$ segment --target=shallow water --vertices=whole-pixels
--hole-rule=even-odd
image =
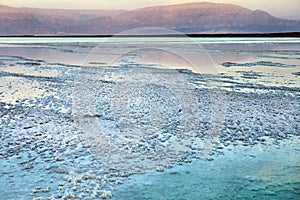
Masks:
[[[300,38],[195,38],[182,40],[178,38],[119,38],[115,39],[89,38],[0,38],[0,197],[4,199],[31,199],[41,197],[52,199],[85,198],[98,199],[111,196],[115,199],[300,199],[299,115],[300,69]]]
[[[284,141],[277,147],[270,145],[258,145],[254,147],[230,146],[224,151],[224,155],[216,156],[213,161],[202,160],[169,169],[160,173],[150,173],[142,175],[135,175],[130,180],[120,187],[115,194],[115,199],[298,199],[300,194],[299,192],[300,186],[299,180],[300,178],[299,139],[295,138],[288,141]]]

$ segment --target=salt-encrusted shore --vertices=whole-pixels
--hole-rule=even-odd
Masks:
[[[258,145],[267,145],[280,146],[281,141],[300,136],[299,120],[299,87],[281,87],[239,82],[229,75],[211,75],[197,74],[187,70],[180,70],[149,68],[132,64],[128,68],[104,67],[100,68],[72,66],[56,63],[50,63],[40,60],[30,60],[20,57],[2,56],[0,75],[1,84],[0,97],[0,163],[1,193],[5,198],[42,199],[46,197],[50,199],[93,198],[112,198],[116,186],[128,180],[131,175],[151,171],[161,172],[168,168],[199,160],[207,162],[213,161],[216,155],[220,155],[230,146],[239,146],[254,147]],[[218,82],[217,88],[210,84],[211,79]],[[16,71],[13,66],[17,66],[24,71]],[[245,92],[237,90],[237,88],[249,89]],[[90,132],[98,128],[100,132]],[[213,110],[221,107],[225,110]],[[218,124],[212,119],[220,120]],[[146,73],[153,75],[149,78]],[[151,110],[153,106],[158,109]]]

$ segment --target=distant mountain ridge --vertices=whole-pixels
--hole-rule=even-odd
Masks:
[[[16,8],[5,6],[0,6],[0,36],[13,35],[91,35],[114,34],[134,28],[149,27],[160,27],[172,29],[184,33],[258,33],[281,32],[300,32],[300,21],[280,19],[270,15],[266,12],[259,10],[252,11],[252,10],[232,4],[221,4],[204,2],[202,3],[193,3],[163,6],[158,6],[136,9],[131,11],[123,10],[74,10],[52,9],[22,8]]]

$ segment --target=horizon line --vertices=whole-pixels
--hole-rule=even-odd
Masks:
[[[68,35],[32,35],[28,34],[22,35],[0,35],[0,38],[5,38],[18,37],[22,38],[31,37],[41,38],[50,37],[54,38],[65,37],[79,37],[77,38],[84,37],[187,37],[185,36],[192,37],[300,37],[300,32],[273,32],[271,33],[203,33],[195,34],[197,33],[185,34],[151,34],[147,35],[135,34],[121,35],[115,34],[117,35],[109,34],[96,34]]]

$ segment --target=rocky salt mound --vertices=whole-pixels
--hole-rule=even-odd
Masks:
[[[222,100],[221,91],[211,91],[207,89],[200,95],[195,86],[187,81],[183,74],[176,70],[136,67],[110,68],[102,69],[82,69],[79,82],[75,88],[75,102],[73,106],[75,121],[79,129],[79,136],[92,153],[103,163],[112,168],[132,173],[142,172],[152,170],[162,171],[164,167],[168,167],[177,162],[189,162],[193,159],[201,157],[210,150],[214,137],[220,130],[222,124],[217,122],[217,118],[223,115],[221,107],[225,101],[221,103],[215,101],[211,96],[216,95]]]

